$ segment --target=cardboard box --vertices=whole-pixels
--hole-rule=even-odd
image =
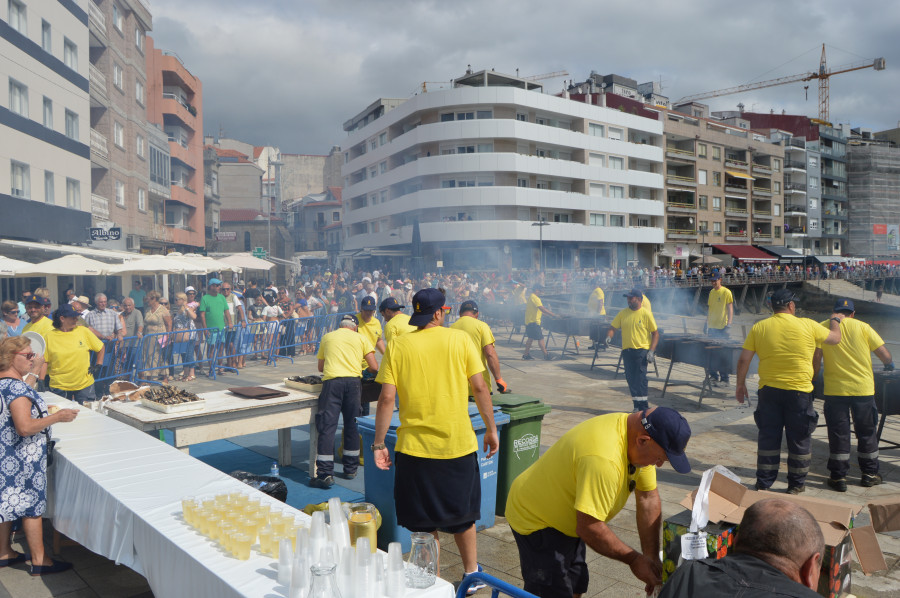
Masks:
[[[664,584],[682,562],[681,556],[682,552],[681,538],[689,531],[691,520],[691,511],[686,510],[666,519],[663,524],[663,568],[662,579]],[[738,525],[730,523],[709,523],[704,530],[707,534],[707,550],[710,557],[721,558],[725,556],[733,545],[734,535]]]
[[[853,528],[854,519],[863,507],[829,500],[750,490],[744,486],[716,473],[712,480],[709,495],[709,524],[739,524],[746,509],[755,502],[775,497],[800,504],[819,522],[826,544],[818,593],[828,598],[834,598],[850,593],[850,562],[851,544],[856,553],[858,562],[866,575],[876,571],[886,570],[887,566],[875,535],[875,529],[870,526]],[[691,510],[697,490],[694,490],[680,504]],[[900,504],[895,500],[890,503],[894,511],[900,511]]]

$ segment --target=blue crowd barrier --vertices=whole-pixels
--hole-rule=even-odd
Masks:
[[[516,598],[539,598],[533,594],[488,574],[483,572],[476,572],[465,576],[458,588],[456,594],[456,598],[466,598],[469,587],[477,581],[481,581],[491,588],[491,594],[492,598],[497,598],[500,593]]]

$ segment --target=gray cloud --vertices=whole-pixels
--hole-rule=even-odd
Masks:
[[[868,69],[831,78],[831,120],[880,130],[897,126],[898,77],[891,70],[900,67],[900,46],[894,40],[900,4],[863,0],[849,4],[835,0],[785,2],[770,0],[742,3],[714,0],[621,2],[615,3],[584,0],[456,0],[450,3],[427,0],[256,0],[152,0],[156,47],[176,52],[204,85],[205,132],[215,134],[221,127],[227,135],[258,144],[273,144],[290,153],[324,153],[343,140],[342,123],[379,97],[410,97],[427,80],[431,89],[462,74],[467,66],[531,75],[566,69],[577,82],[593,71],[626,75],[641,82],[662,79],[665,94],[674,99],[700,92],[816,70],[821,44],[825,41],[831,68],[884,55],[889,69],[878,73]],[[818,84],[812,80],[806,93],[800,83],[707,100],[713,110],[734,109],[738,102],[755,111],[818,114]],[[562,79],[545,81],[546,89],[554,93],[562,88]]]

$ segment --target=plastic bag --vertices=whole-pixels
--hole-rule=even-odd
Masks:
[[[228,474],[232,477],[282,502],[286,502],[287,494],[287,485],[280,479],[273,476],[252,474],[244,471],[235,471]]]

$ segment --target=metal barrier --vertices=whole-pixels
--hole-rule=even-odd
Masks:
[[[323,335],[336,329],[345,313],[330,313],[300,318],[286,319],[277,322],[278,326],[273,341],[270,357],[273,364],[277,366],[277,359],[282,358],[289,359],[292,364],[298,348],[304,352],[316,354]]]
[[[517,598],[537,598],[537,596],[497,578],[483,572],[477,572],[466,575],[458,587],[456,594],[456,598],[466,598],[469,587],[477,581],[485,583],[491,590],[491,594],[492,598],[497,598],[500,593]]]

